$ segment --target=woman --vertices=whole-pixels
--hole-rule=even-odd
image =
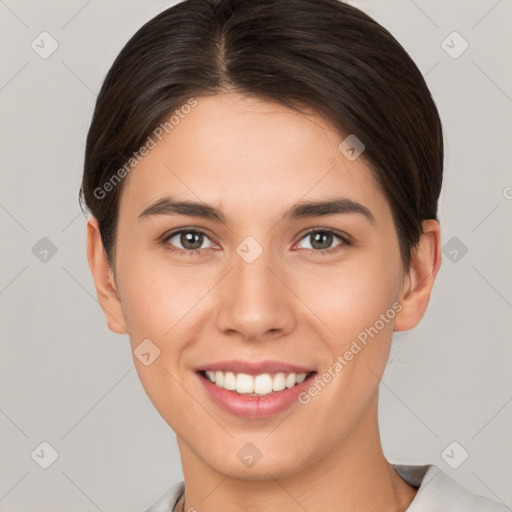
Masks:
[[[419,70],[398,42],[382,27],[358,9],[333,0],[185,0],[146,23],[125,46],[110,69],[99,94],[87,142],[82,194],[91,215],[88,224],[88,257],[98,296],[111,331],[129,335],[138,374],[149,398],[177,435],[184,477],[153,505],[148,511],[338,511],[367,510],[425,512],[502,511],[506,508],[464,489],[433,465],[413,466],[390,464],[383,455],[378,426],[378,386],[387,362],[393,332],[415,328],[425,312],[441,260],[437,204],[442,182],[443,140],[439,114]]]

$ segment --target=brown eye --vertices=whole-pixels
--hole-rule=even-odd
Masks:
[[[349,242],[345,238],[340,235],[335,233],[331,230],[325,229],[307,232],[307,234],[300,240],[310,240],[309,246],[303,247],[308,250],[312,250],[316,252],[322,252],[327,253],[336,250],[340,246],[349,245]],[[340,241],[332,246],[336,238]]]
[[[206,247],[202,247],[205,241],[210,239],[202,231],[194,230],[182,230],[173,233],[164,239],[164,243],[170,245],[170,249],[173,250],[193,253],[198,252],[202,249],[208,248],[213,246],[210,240],[210,245]]]

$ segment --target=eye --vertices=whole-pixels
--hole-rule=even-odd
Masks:
[[[307,233],[301,240],[305,240],[310,239],[309,247],[305,247],[307,250],[311,250],[317,253],[324,254],[329,254],[342,248],[342,246],[351,245],[347,238],[329,229],[316,229]],[[340,242],[334,246],[332,246],[333,240],[337,238]]]
[[[182,229],[166,235],[162,238],[162,244],[170,251],[182,254],[191,255],[199,254],[205,249],[216,247],[204,231],[197,229]],[[325,228],[312,230],[305,234],[300,241],[310,239],[309,247],[303,247],[307,250],[317,254],[326,255],[341,249],[345,246],[351,245],[349,238]],[[336,245],[332,246],[334,239],[340,240]],[[209,240],[209,245],[203,247],[204,242]]]
[[[165,244],[166,248],[174,252],[187,253],[187,255],[196,254],[200,253],[202,249],[214,247],[214,245],[208,237],[203,231],[195,229],[183,229],[165,236],[162,241]],[[210,240],[210,246],[202,247],[205,240]]]

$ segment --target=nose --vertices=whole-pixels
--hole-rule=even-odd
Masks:
[[[218,329],[225,334],[232,336],[236,334],[241,338],[248,341],[255,341],[283,336],[294,329],[296,320],[294,304],[299,301],[286,282],[286,272],[271,261],[270,251],[264,251],[254,261],[246,260],[237,253],[233,254],[232,269],[221,284],[218,290],[220,301],[216,320]]]

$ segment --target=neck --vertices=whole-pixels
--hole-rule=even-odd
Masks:
[[[253,480],[237,478],[233,474],[223,475],[207,465],[178,437],[186,490],[184,498],[178,504],[177,511],[200,510],[204,512],[237,512],[241,510],[249,512],[261,512],[280,509],[292,512],[336,510],[340,512],[375,510],[383,512],[393,512],[406,511],[418,491],[399,477],[385,458],[381,447],[377,418],[377,396],[347,437],[323,456],[298,470],[276,478],[269,469],[269,479]]]

